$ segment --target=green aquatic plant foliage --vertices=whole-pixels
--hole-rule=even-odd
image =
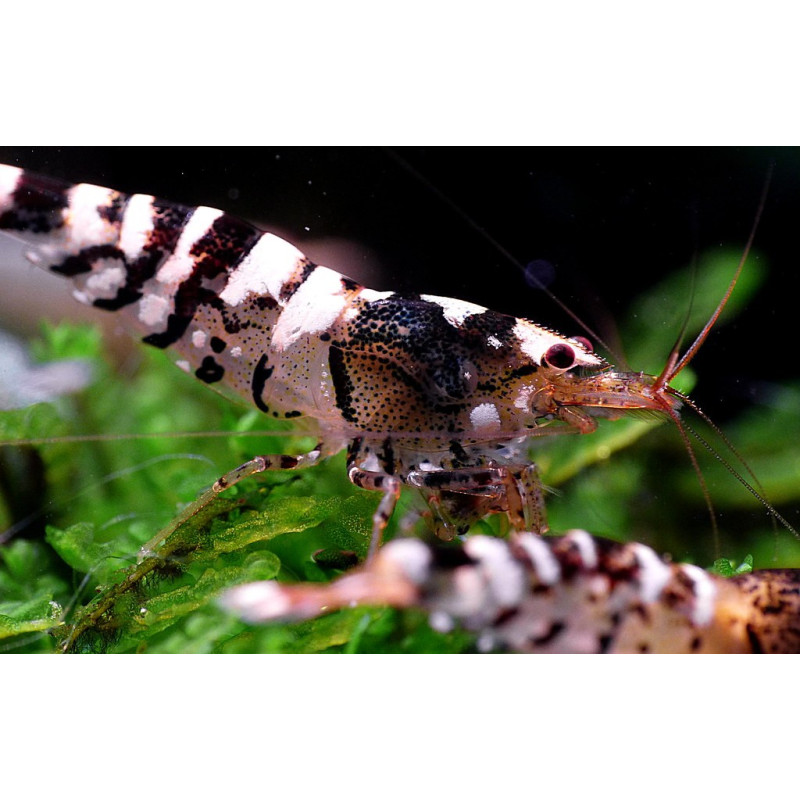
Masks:
[[[725,558],[717,559],[712,566],[711,571],[723,577],[732,577],[738,575],[749,573],[753,571],[753,556],[748,554],[741,563],[737,565],[734,561]]]

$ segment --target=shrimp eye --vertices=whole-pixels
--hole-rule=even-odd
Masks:
[[[559,369],[569,369],[575,362],[575,354],[573,348],[565,344],[555,344],[550,346],[544,355],[544,361],[548,366]]]
[[[591,342],[587,338],[580,336],[572,337],[574,341],[584,347],[584,349],[591,353],[593,350],[593,346]]]

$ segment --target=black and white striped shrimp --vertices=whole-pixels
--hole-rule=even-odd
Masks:
[[[459,550],[431,547],[416,539],[398,539],[386,544],[371,563],[328,584],[282,584],[272,581],[245,584],[226,591],[221,605],[252,623],[304,620],[356,604],[423,608],[435,629],[448,631],[457,625],[478,634],[477,648],[536,653],[800,653],[800,570],[785,569],[765,570],[724,578],[711,574],[694,565],[665,562],[649,547],[636,543],[623,544],[594,538],[578,529],[559,537],[542,537],[532,533],[513,534],[509,541],[487,536],[471,536]]]
[[[320,444],[304,456],[262,456],[230,473],[186,511],[191,516],[229,482],[270,468],[296,469],[346,447],[350,481],[383,494],[371,531],[373,556],[403,483],[418,489],[428,503],[428,516],[440,537],[449,539],[486,514],[504,514],[515,531],[547,529],[539,481],[526,449],[526,440],[556,428],[590,432],[597,416],[618,416],[631,407],[676,415],[683,398],[668,387],[669,371],[658,377],[609,371],[581,338],[567,338],[526,320],[497,314],[479,305],[442,297],[375,292],[309,261],[286,242],[216,210],[188,207],[85,185],[70,186],[6,168],[0,188],[0,225],[23,239],[41,265],[74,278],[79,299],[101,308],[121,311],[143,333],[144,342],[176,352],[178,365],[217,389],[224,386],[268,414],[292,420],[317,436]]]
[[[513,530],[547,531],[541,483],[524,450],[530,437],[550,433],[550,422],[583,434],[596,430],[596,416],[615,417],[630,409],[661,411],[676,420],[684,398],[668,385],[677,370],[671,365],[660,377],[612,371],[583,338],[568,338],[534,323],[451,298],[371,290],[326,267],[316,265],[286,241],[214,208],[190,208],[144,195],[129,195],[89,184],[67,185],[6,166],[0,170],[0,227],[24,242],[28,260],[75,281],[75,298],[98,309],[120,312],[142,335],[143,343],[176,353],[176,364],[206,384],[223,387],[272,417],[295,420],[319,439],[316,448],[301,456],[260,456],[218,479],[209,497],[247,476],[270,469],[300,469],[347,447],[349,479],[357,486],[383,493],[374,517],[370,554],[375,553],[404,483],[419,490],[427,502],[434,531],[449,540],[489,513],[506,514]]]

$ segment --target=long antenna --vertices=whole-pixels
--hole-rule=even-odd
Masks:
[[[666,385],[689,364],[707,337],[726,305],[737,283],[752,248],[758,226],[764,210],[767,196],[774,169],[774,162],[770,162],[768,171],[757,210],[755,219],[746,244],[736,270],[730,282],[724,295],[711,316],[692,344],[678,361],[674,365],[672,357],[656,382],[653,389],[660,389]]]
[[[731,464],[716,451],[708,441],[690,426],[685,426],[688,431],[724,466],[726,470],[770,512],[777,521],[796,537],[800,538],[800,534],[775,508],[770,502],[739,473],[735,470]],[[742,460],[736,450],[729,444],[724,436],[722,438],[739,460]],[[746,463],[742,462],[748,471],[752,476],[752,472]],[[711,423],[711,427],[719,433],[717,426]],[[710,422],[704,414],[700,414],[706,421]]]
[[[706,483],[700,471],[693,449],[685,431],[691,433],[729,472],[743,486],[791,533],[800,538],[798,531],[784,518],[764,496],[762,487],[752,470],[738,451],[720,429],[692,400],[669,386],[670,381],[688,365],[703,343],[724,309],[736,285],[753,246],[755,237],[765,206],[774,170],[774,162],[770,162],[756,214],[749,236],[735,272],[724,294],[713,313],[684,355],[678,359],[677,345],[672,351],[666,365],[652,387],[655,393],[665,392],[678,398],[696,413],[719,437],[723,443],[744,467],[759,489],[754,487],[694,429],[682,422],[676,412],[665,405],[664,410],[672,417],[680,432],[700,483],[705,501],[710,513],[715,540],[718,541],[718,530],[713,507]]]
[[[36,446],[54,444],[98,442],[107,441],[126,441],[200,438],[204,439],[208,438],[271,437],[287,436],[290,432],[278,430],[261,431],[257,430],[241,431],[230,431],[219,430],[215,431],[162,432],[132,433],[81,434],[47,437],[0,440],[0,447],[9,446]]]

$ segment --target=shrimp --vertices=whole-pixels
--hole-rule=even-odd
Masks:
[[[387,544],[372,563],[329,584],[286,585],[271,581],[244,584],[227,591],[221,599],[222,606],[252,623],[307,619],[355,604],[424,608],[434,629],[449,631],[458,625],[479,634],[478,648],[533,653],[800,653],[800,570],[764,570],[723,579],[694,565],[665,562],[651,549],[638,543],[623,544],[591,537],[586,531],[574,530],[561,537],[542,537],[532,533],[517,533],[508,541],[486,536],[471,536],[458,552],[440,550],[413,539],[397,539]]]
[[[524,442],[555,423],[584,434],[596,429],[595,416],[616,416],[626,409],[649,409],[676,417],[683,398],[669,386],[670,373],[657,377],[614,371],[580,339],[564,337],[540,325],[452,298],[371,290],[326,267],[316,265],[285,241],[213,208],[189,208],[144,195],[130,195],[87,184],[71,186],[35,176],[13,167],[0,169],[0,226],[34,248],[26,253],[36,264],[75,281],[75,298],[95,308],[123,313],[148,345],[175,352],[177,366],[209,385],[219,384],[271,417],[300,421],[319,441],[314,449],[299,456],[259,456],[219,479],[211,491],[216,494],[247,476],[271,469],[300,469],[347,447],[349,479],[358,487],[382,492],[381,501],[374,517],[370,553],[374,556],[403,484],[415,487],[425,497],[436,534],[449,540],[489,513],[505,513],[513,530],[547,531],[541,483],[523,451]],[[206,504],[203,497],[189,515]]]
[[[173,352],[178,366],[204,383],[249,402],[266,415],[289,420],[315,437],[317,444],[303,455],[260,455],[224,475],[143,548],[141,559],[147,559],[176,529],[198,516],[216,496],[246,477],[265,471],[303,469],[346,449],[348,478],[356,487],[377,491],[381,497],[372,519],[368,560],[374,560],[403,485],[416,489],[427,505],[426,519],[439,538],[450,541],[486,515],[503,515],[513,533],[548,531],[542,484],[527,449],[530,439],[565,432],[592,433],[599,417],[618,418],[630,410],[653,411],[679,421],[679,410],[688,400],[668,384],[692,356],[668,365],[659,376],[613,370],[581,337],[566,337],[529,320],[500,314],[474,303],[436,295],[375,291],[306,258],[293,245],[213,208],[188,208],[147,195],[128,195],[88,184],[69,185],[8,167],[0,169],[0,227],[23,241],[29,259],[74,281],[77,300],[122,315],[148,345]]]

